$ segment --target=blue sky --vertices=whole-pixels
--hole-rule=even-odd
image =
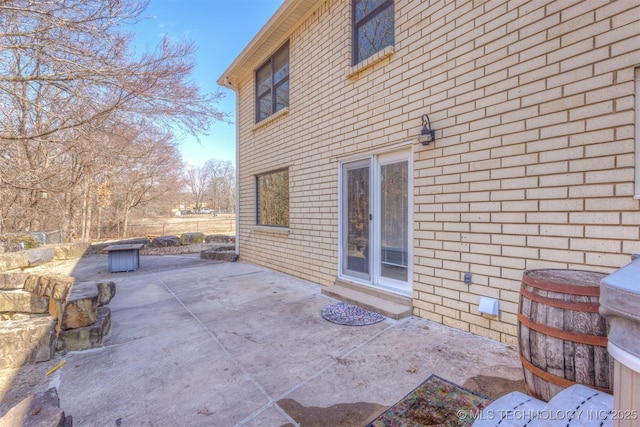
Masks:
[[[146,48],[153,49],[164,34],[177,39],[189,39],[197,45],[196,64],[193,79],[206,93],[218,90],[217,79],[258,32],[283,2],[283,0],[150,0],[149,6],[144,13],[144,19],[136,24],[133,30],[136,35],[136,45],[142,49]],[[235,126],[224,123],[215,123],[208,135],[200,135],[200,144],[192,137],[182,137],[179,147],[185,163],[199,165],[210,159],[228,160],[235,164]],[[218,105],[219,110],[231,112],[235,120],[235,94],[230,90],[222,88],[226,96]]]

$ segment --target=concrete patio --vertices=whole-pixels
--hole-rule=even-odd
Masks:
[[[375,325],[355,327],[337,325],[322,319],[321,309],[337,300],[322,295],[318,285],[249,264],[208,261],[193,255],[141,257],[139,271],[108,274],[106,255],[83,258],[77,265],[67,264],[56,267],[56,271],[71,274],[79,281],[115,281],[118,289],[111,303],[113,331],[102,349],[58,355],[46,368],[64,360],[67,364],[33,386],[36,392],[53,385],[58,388],[61,408],[74,419],[74,426],[186,425],[205,426],[364,425],[433,374],[493,397],[521,388],[522,370],[516,349],[416,317],[384,321]]]

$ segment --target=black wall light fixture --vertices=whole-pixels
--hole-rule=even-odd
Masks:
[[[429,117],[426,114],[422,116],[422,127],[421,132],[417,140],[423,145],[429,145],[433,141],[435,141],[435,130],[431,128]]]

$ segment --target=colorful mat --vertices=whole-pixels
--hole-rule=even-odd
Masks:
[[[322,316],[327,320],[336,324],[352,326],[358,326],[374,324],[382,321],[386,319],[386,317],[377,313],[367,310],[345,302],[339,302],[325,307],[322,311]]]
[[[435,375],[431,375],[428,379],[401,400],[370,423],[367,427],[406,427],[431,426],[446,427],[471,426],[482,410],[493,401]]]

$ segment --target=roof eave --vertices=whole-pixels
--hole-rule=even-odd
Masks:
[[[308,14],[314,10],[314,6],[322,0],[286,0],[221,76],[217,80],[218,84],[233,89],[238,82],[265,60],[281,45],[288,39],[291,33]]]

